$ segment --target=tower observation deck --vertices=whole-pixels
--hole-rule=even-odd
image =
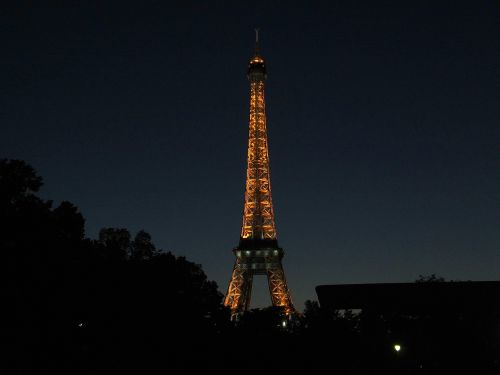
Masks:
[[[293,306],[282,266],[283,249],[278,246],[271,189],[264,89],[267,76],[266,63],[259,52],[257,42],[254,56],[249,61],[247,75],[250,87],[249,135],[248,140],[246,185],[242,225],[239,244],[233,251],[236,259],[225,300],[225,305],[231,308],[233,316],[248,310],[250,306],[253,279],[254,275],[267,275],[272,305],[282,307],[287,315],[295,311]]]

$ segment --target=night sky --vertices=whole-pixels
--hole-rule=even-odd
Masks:
[[[67,199],[79,207],[86,220],[86,234],[94,239],[102,226],[150,231],[157,246],[199,263],[225,294],[234,260],[231,250],[238,244],[242,216],[248,128],[248,99],[247,63],[253,52],[254,27],[260,27],[261,50],[268,67],[266,94],[272,184],[279,243],[285,249],[284,267],[295,304],[302,310],[304,300],[316,298],[314,286],[329,283],[408,282],[433,273],[454,280],[498,280],[500,276],[500,3],[496,1],[399,1],[293,2],[115,1],[3,2],[0,8],[0,157],[22,159],[34,166],[46,182],[40,195],[57,203]],[[270,302],[262,277],[256,284],[254,307]]]

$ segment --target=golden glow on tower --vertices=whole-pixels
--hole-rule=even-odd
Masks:
[[[264,92],[264,80],[251,80],[250,85],[250,102],[249,135],[247,159],[247,170],[245,198],[241,238],[248,239],[276,239],[276,233],[272,201],[270,177],[269,164],[269,154],[268,150],[265,107]],[[252,61],[257,58],[264,62],[260,57],[255,57]]]
[[[282,307],[285,314],[288,315],[294,313],[294,309],[290,294],[287,285],[281,261],[283,254],[283,249],[265,250],[235,250],[237,258],[231,277],[227,294],[224,301],[224,305],[230,307],[233,315],[240,313],[249,309],[251,299],[253,279],[254,275],[263,274],[267,275],[269,290],[271,297],[272,306]]]
[[[273,306],[282,307],[285,314],[291,314],[295,311],[291,299],[282,265],[283,249],[278,247],[271,190],[264,90],[264,82],[266,78],[266,69],[264,59],[256,53],[250,60],[248,68],[248,76],[250,83],[250,99],[249,132],[247,159],[247,169],[243,220],[239,246],[233,250],[236,259],[225,299],[224,305],[230,307],[233,317],[249,309],[251,299],[253,279],[254,275],[266,275]]]
[[[264,63],[264,60],[259,56],[257,55],[253,57],[250,62],[251,64],[256,63]]]

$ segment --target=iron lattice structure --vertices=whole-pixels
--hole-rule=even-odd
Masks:
[[[275,224],[271,190],[264,90],[264,84],[266,77],[266,69],[264,60],[256,51],[254,57],[250,60],[248,70],[248,77],[250,84],[250,106],[246,185],[243,219],[239,246],[233,250],[236,259],[224,304],[230,307],[233,315],[237,315],[249,309],[250,305],[253,279],[254,275],[267,275],[272,305],[282,307],[286,314],[291,314],[294,309],[286,281],[282,263],[284,252],[278,245]]]

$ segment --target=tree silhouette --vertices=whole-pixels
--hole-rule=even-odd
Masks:
[[[129,256],[131,243],[131,236],[128,230],[123,228],[102,228],[99,233],[99,242],[104,245],[104,248],[108,256],[115,260],[124,260]]]
[[[20,373],[37,373],[58,369],[71,373],[92,373],[127,372],[145,358],[158,350],[162,351],[161,361],[170,361],[172,368],[185,366],[188,352],[212,336],[212,340],[228,328],[229,314],[222,304],[222,295],[218,291],[216,284],[208,279],[201,266],[167,252],[157,251],[149,233],[139,230],[132,242],[129,230],[121,228],[105,228],[99,232],[99,241],[84,238],[84,219],[75,206],[68,202],[63,202],[53,209],[51,201],[46,201],[36,196],[43,182],[32,167],[22,161],[2,159],[0,163],[0,247],[6,267],[6,294],[13,302],[10,329],[6,335],[16,353],[22,353],[21,357],[9,356],[10,365]]]
[[[76,250],[82,245],[84,230],[84,219],[75,206],[68,202],[62,202],[57,208],[52,208],[52,202],[43,200],[36,195],[43,183],[33,168],[22,161],[2,159],[0,163],[0,247],[6,271],[7,280],[6,291],[12,297],[13,317],[9,326],[14,347],[25,356],[15,364],[22,368],[22,372],[32,372],[51,361],[50,351],[58,340],[63,343],[68,337],[67,323],[72,320],[72,310],[69,304],[62,302],[69,300],[66,296],[71,295],[70,285],[74,285],[74,271],[77,267]],[[13,361],[17,358],[13,356],[9,359]]]
[[[24,199],[34,196],[34,193],[38,192],[43,184],[42,178],[36,174],[35,169],[21,160],[0,159],[0,201],[4,204],[15,204]]]
[[[136,235],[133,242],[131,244],[130,248],[131,258],[136,260],[145,259],[149,259],[155,255],[157,251],[155,246],[151,240],[151,235],[143,230],[140,230]]]
[[[281,332],[287,327],[288,321],[287,317],[283,308],[271,306],[270,307],[258,309],[253,309],[246,312],[241,316],[238,325],[241,330],[246,331],[253,335],[267,335],[271,333],[277,334],[276,333]]]
[[[444,277],[438,276],[435,274],[432,274],[428,275],[419,275],[418,279],[414,281],[417,283],[427,283],[440,282],[444,282],[446,281]]]

